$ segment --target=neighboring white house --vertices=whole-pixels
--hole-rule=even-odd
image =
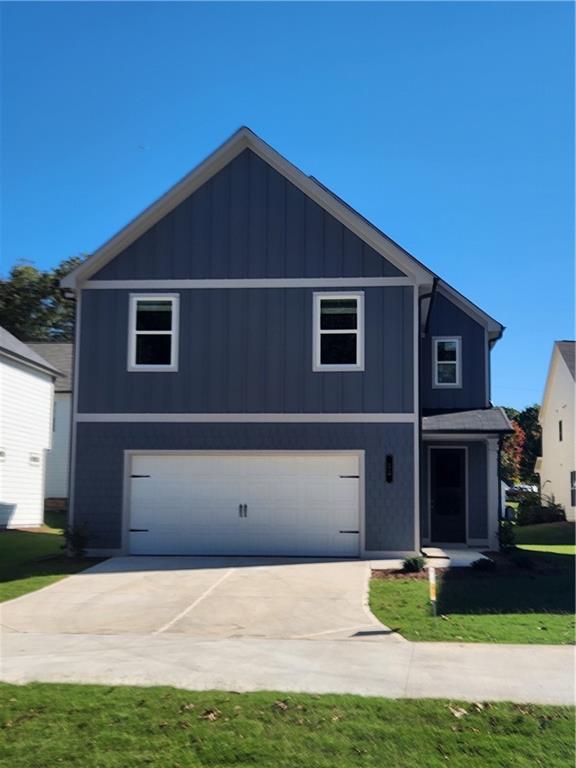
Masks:
[[[576,520],[575,402],[575,363],[576,341],[555,341],[539,418],[542,429],[542,455],[536,461],[536,471],[540,477],[541,492],[545,496],[553,497],[555,502],[561,504],[568,520]]]
[[[44,479],[46,451],[51,447],[53,398],[54,382],[57,371],[38,354],[5,330],[0,327],[0,527],[34,527],[42,524],[44,509]]]
[[[42,357],[59,372],[55,382],[54,408],[52,446],[46,460],[46,470],[45,497],[57,503],[62,502],[61,506],[66,506],[68,493],[70,445],[72,402],[72,369],[73,347],[72,343],[30,343],[28,346]]]

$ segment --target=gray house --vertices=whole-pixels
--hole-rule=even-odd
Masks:
[[[490,352],[504,328],[315,180],[290,163],[248,129],[243,127],[200,165],[105,244],[62,282],[78,303],[70,497],[72,525],[85,525],[94,553],[266,555],[375,557],[413,553],[429,542],[494,547],[498,520],[498,457],[500,436],[511,429],[504,413],[490,404]]]

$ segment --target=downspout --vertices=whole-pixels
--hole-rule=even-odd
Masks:
[[[418,352],[418,412],[417,416],[418,420],[418,450],[420,455],[419,466],[419,476],[418,480],[420,488],[420,508],[417,512],[422,519],[422,485],[423,469],[425,457],[422,448],[423,441],[422,436],[422,401],[423,387],[422,364],[422,339],[427,337],[430,318],[439,278],[436,275],[433,280],[431,291],[419,297],[418,304],[418,341],[419,345]],[[422,301],[430,297],[430,304],[425,326],[423,332],[420,331],[420,322],[422,310]],[[428,531],[428,537],[430,537],[430,531]],[[420,548],[422,545],[420,540]],[[420,532],[420,539],[422,537]]]

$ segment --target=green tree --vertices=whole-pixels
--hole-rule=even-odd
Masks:
[[[521,411],[515,419],[525,434],[525,439],[520,466],[520,476],[523,482],[530,484],[537,484],[539,479],[538,476],[534,471],[535,462],[541,451],[541,428],[538,420],[540,407],[538,404],[534,404]]]
[[[64,342],[73,340],[75,309],[75,303],[64,297],[60,287],[60,280],[83,261],[84,256],[77,256],[62,261],[57,267],[47,271],[42,271],[29,262],[21,262],[12,267],[8,279],[0,282],[0,325],[22,341],[59,341]]]

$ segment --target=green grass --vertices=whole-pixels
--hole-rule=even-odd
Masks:
[[[62,513],[51,512],[46,514],[46,523],[42,528],[32,531],[12,530],[0,532],[0,603],[46,586],[67,576],[85,569],[96,562],[96,560],[81,560],[69,558],[63,553],[62,546],[64,542],[62,531],[65,519]]]
[[[427,581],[404,579],[372,579],[370,590],[370,603],[372,611],[382,622],[408,639],[418,641],[443,641],[545,644],[571,644],[575,637],[574,602],[574,547],[573,543],[574,523],[555,523],[515,528],[520,549],[513,556],[515,561],[533,566],[528,568],[500,566],[494,573],[483,573],[447,571],[440,579],[438,589],[438,618],[431,617]]]
[[[559,522],[545,524],[515,527],[516,540],[519,547],[526,550],[550,552],[567,555],[576,555],[576,524],[571,522]]]
[[[34,684],[21,687],[0,685],[0,748],[6,765],[12,768],[45,768],[77,766],[81,768],[197,768],[201,767],[222,768],[345,768],[389,765],[398,768],[475,768],[540,768],[565,768],[573,764],[574,708],[507,704],[475,704],[441,701],[388,700],[350,696],[266,693],[240,694],[220,692],[195,693],[165,688],[140,688]]]

